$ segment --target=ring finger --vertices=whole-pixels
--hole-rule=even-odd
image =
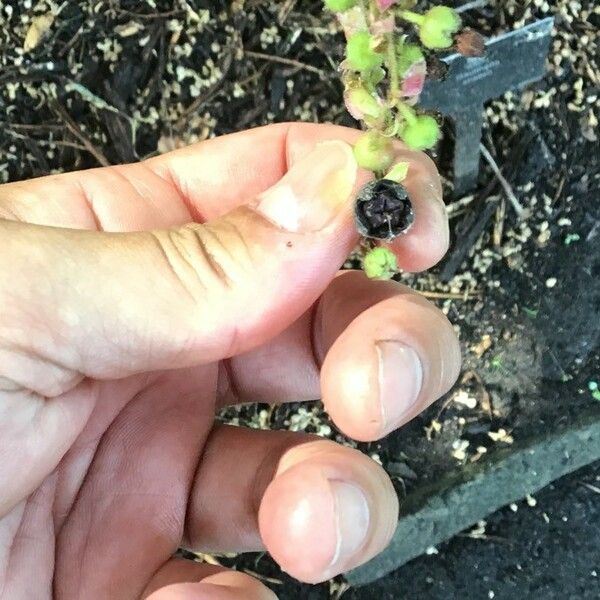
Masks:
[[[391,537],[397,521],[398,501],[390,480],[379,465],[358,451],[306,434],[217,426],[210,435],[191,491],[183,544],[194,551],[254,551],[266,548],[283,569],[298,579],[310,583],[322,581],[362,564],[384,549]]]

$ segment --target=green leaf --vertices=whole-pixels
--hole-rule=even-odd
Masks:
[[[533,319],[537,318],[539,312],[537,309],[533,309],[523,306],[522,309],[525,314],[529,317]]]
[[[398,183],[402,183],[407,177],[410,165],[408,162],[401,162],[394,165],[389,172],[385,175],[384,179],[390,180],[394,181]]]

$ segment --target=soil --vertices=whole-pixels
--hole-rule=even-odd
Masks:
[[[350,590],[343,596],[343,600],[364,600],[378,597],[383,600],[402,599],[444,600],[455,598],[470,600],[529,598],[533,600],[590,600],[600,597],[600,529],[594,525],[600,517],[600,499],[599,495],[600,464],[582,470],[550,486],[535,497],[503,509],[469,531],[440,546],[435,554],[418,558],[376,583],[361,589]]]
[[[510,93],[488,104],[483,141],[507,178],[528,216],[519,222],[489,167],[483,167],[478,188],[467,197],[453,198],[448,156],[451,150],[451,131],[437,157],[446,186],[454,243],[447,259],[431,273],[399,277],[440,305],[460,332],[465,358],[462,380],[448,395],[403,430],[378,443],[358,445],[337,432],[320,405],[255,406],[225,410],[221,419],[246,426],[310,431],[362,449],[389,470],[401,496],[469,462],[483,461],[497,449],[600,409],[592,384],[600,379],[600,360],[597,349],[600,335],[600,162],[598,156],[600,76],[598,45],[600,12],[594,0],[491,0],[486,6],[463,14],[467,24],[489,36],[552,14],[558,18],[547,78],[523,93]],[[265,123],[288,120],[327,121],[356,126],[343,107],[335,71],[344,43],[334,20],[313,0],[209,0],[80,0],[55,6],[47,0],[0,3],[0,181],[16,180],[56,172],[141,159],[195,141]],[[558,523],[546,529],[503,511],[490,519],[494,536],[511,539],[529,568],[516,574],[502,544],[477,543],[482,556],[468,554],[473,541],[459,537],[435,555],[418,559],[369,589],[349,592],[339,580],[313,588],[292,584],[265,556],[215,557],[219,560],[285,582],[272,584],[282,598],[345,598],[398,597],[409,580],[417,598],[457,596],[470,587],[473,598],[486,598],[489,591],[508,594],[509,585],[539,585],[551,598],[555,577],[541,565],[556,565],[566,556],[570,564],[598,563],[600,543],[592,544],[591,525],[571,514],[585,543],[579,543]],[[579,501],[581,491],[571,479],[548,496],[561,509]],[[536,563],[525,560],[534,547],[544,549]],[[581,514],[597,519],[597,508],[586,507]],[[471,586],[475,571],[490,579]],[[562,597],[587,598],[588,589]],[[536,570],[549,573],[544,584]]]

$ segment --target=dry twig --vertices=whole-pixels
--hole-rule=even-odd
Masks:
[[[511,185],[505,178],[496,162],[484,144],[481,144],[480,147],[483,157],[492,169],[503,189],[508,199],[511,203],[519,219],[524,218],[525,210],[516,197]]]
[[[417,293],[427,298],[432,299],[450,299],[461,300],[480,299],[482,295],[479,291],[466,292],[462,293],[439,292],[429,291],[421,291],[417,290]]]
[[[101,150],[96,147],[83,133],[79,127],[70,116],[64,107],[55,100],[50,103],[52,108],[56,114],[64,123],[66,127],[83,145],[88,152],[93,155],[101,166],[110,166],[110,163]]]
[[[255,58],[259,59],[291,66],[311,72],[323,77],[326,75],[322,70],[310,65],[297,60],[251,51],[246,50],[245,55],[251,58]]]
[[[282,5],[280,10],[278,14],[278,20],[279,24],[283,25],[292,10],[293,10],[297,0],[285,0]]]

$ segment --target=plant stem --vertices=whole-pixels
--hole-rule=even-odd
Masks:
[[[410,22],[420,26],[424,22],[425,18],[423,15],[407,10],[403,10],[399,12],[399,16],[403,19]]]
[[[416,115],[414,110],[405,103],[400,101],[397,105],[398,112],[399,112],[407,123],[414,123],[416,119]]]
[[[390,81],[389,100],[392,102],[396,100],[400,86],[398,66],[394,32],[386,33],[387,47],[387,65],[390,77]]]

